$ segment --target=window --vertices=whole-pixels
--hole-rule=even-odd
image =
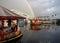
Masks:
[[[8,27],[8,20],[4,20],[4,27]]]
[[[17,30],[17,20],[11,20],[11,27],[12,31]]]
[[[15,27],[17,24],[17,20],[11,20],[11,27]]]

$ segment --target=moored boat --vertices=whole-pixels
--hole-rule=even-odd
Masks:
[[[21,30],[20,29],[18,21],[19,23],[19,19],[25,19],[25,17],[23,17],[13,12],[8,9],[1,6],[0,7],[0,42],[5,42],[13,40],[22,36]]]

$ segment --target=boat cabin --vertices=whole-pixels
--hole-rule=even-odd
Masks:
[[[18,22],[20,18],[21,19],[25,19],[25,17],[23,17],[15,13],[4,7],[0,6],[0,41],[6,42],[5,41],[13,39],[19,35],[21,34],[21,33]]]

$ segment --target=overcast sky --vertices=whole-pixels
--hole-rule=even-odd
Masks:
[[[52,18],[60,18],[60,0],[29,0],[29,3],[32,5],[35,12],[35,15],[38,16],[42,16],[47,15],[51,17],[53,16],[51,15],[55,15],[55,14],[57,15]]]
[[[31,15],[32,15],[31,11],[27,4],[25,0],[0,0],[0,5],[1,5],[9,9],[12,9],[23,12],[23,13],[27,13],[28,14],[32,17]]]
[[[60,18],[60,0],[28,0],[28,1],[32,8],[35,15],[38,16],[50,16],[52,18]],[[9,8],[13,9],[17,9],[23,12],[25,12],[31,14],[31,12],[29,8],[24,0],[0,0],[0,5],[2,5]],[[55,15],[56,13],[56,16],[52,17],[52,15]]]

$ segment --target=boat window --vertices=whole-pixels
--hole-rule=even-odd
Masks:
[[[8,27],[8,20],[4,20],[4,27]]]
[[[16,24],[17,26],[17,20],[11,20],[11,25],[13,28]]]
[[[11,20],[11,28],[13,32],[16,28],[17,30],[17,20]]]

